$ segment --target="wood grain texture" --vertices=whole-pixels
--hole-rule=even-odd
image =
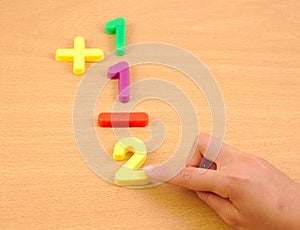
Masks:
[[[230,229],[213,211],[197,198],[193,192],[167,185],[141,190],[122,188],[107,183],[92,172],[81,158],[74,140],[72,126],[72,109],[76,90],[83,76],[73,76],[71,63],[57,63],[54,58],[55,49],[71,47],[75,35],[85,36],[87,47],[103,49],[106,54],[114,49],[114,38],[104,33],[105,22],[115,17],[123,16],[127,21],[127,44],[146,42],[161,42],[173,44],[188,50],[202,60],[212,72],[222,92],[227,109],[226,142],[240,149],[265,158],[294,179],[300,182],[300,141],[300,82],[299,78],[300,62],[300,1],[256,0],[235,1],[227,0],[205,1],[136,1],[111,1],[93,0],[86,2],[75,0],[52,0],[2,1],[0,11],[0,70],[1,74],[0,107],[1,124],[0,129],[0,229],[184,229]],[[131,74],[133,81],[154,77],[170,79],[187,91],[201,120],[201,131],[210,132],[211,120],[209,110],[203,96],[187,81],[180,81],[180,76],[175,71],[161,67],[142,66],[133,68]],[[169,129],[164,145],[149,158],[146,164],[158,164],[169,157],[176,144],[180,130],[176,113],[168,106],[159,102],[146,102],[139,105],[141,109],[147,109],[153,118],[161,119]],[[100,97],[103,103],[96,105],[96,112],[109,111],[117,88],[117,82],[110,82]],[[115,141],[110,130],[98,134],[108,151],[112,150]],[[149,138],[149,129],[135,129],[132,133],[141,138]]]

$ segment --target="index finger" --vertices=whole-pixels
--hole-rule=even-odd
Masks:
[[[212,192],[224,198],[229,198],[230,194],[230,190],[228,184],[227,178],[215,170],[206,170],[205,172],[201,172],[199,168],[191,167],[186,167],[180,171],[177,175],[170,179],[166,181],[167,183],[178,186],[185,187],[185,188],[197,191],[203,191]],[[165,168],[161,168],[159,173],[165,174],[169,169]]]

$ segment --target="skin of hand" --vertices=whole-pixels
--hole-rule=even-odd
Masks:
[[[300,229],[300,185],[281,172],[265,160],[250,154],[245,153],[238,150],[225,144],[221,144],[221,148],[217,157],[212,166],[208,169],[199,169],[200,162],[204,157],[210,160],[205,154],[209,142],[212,137],[207,134],[200,134],[197,139],[197,146],[195,151],[186,166],[176,175],[165,182],[192,190],[196,192],[199,198],[212,208],[227,224],[237,229]],[[144,168],[145,172],[149,177],[160,181],[164,181],[164,175],[170,174],[172,170],[164,166],[149,167]]]

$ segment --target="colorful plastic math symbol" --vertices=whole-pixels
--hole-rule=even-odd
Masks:
[[[56,52],[56,60],[60,62],[73,62],[73,73],[76,75],[80,75],[84,73],[85,71],[85,62],[96,62],[100,61],[104,58],[104,54],[102,50],[101,49],[91,48],[85,48],[85,42],[83,37],[79,36],[76,36],[74,40],[74,48],[72,49],[57,49]]]
[[[142,141],[137,138],[128,137],[120,140],[115,144],[113,154],[113,159],[117,161],[122,161],[127,153],[134,153],[131,157],[115,174],[115,184],[121,186],[126,186],[145,185],[149,183],[149,177],[145,174],[143,170],[138,170],[144,163],[146,159],[147,155],[147,150],[145,145]]]
[[[126,35],[126,22],[124,18],[120,17],[107,22],[105,28],[105,33],[110,34],[116,34],[115,38],[116,50],[116,55],[119,56],[123,56],[125,53]]]
[[[107,75],[110,79],[119,79],[119,98],[120,102],[125,103],[129,101],[129,91],[130,80],[129,67],[127,62],[123,61],[109,67]]]
[[[147,113],[143,112],[103,112],[105,113],[100,113],[98,117],[98,123],[100,127],[144,127],[148,125],[149,121],[149,117]]]

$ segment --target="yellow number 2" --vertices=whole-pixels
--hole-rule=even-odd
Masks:
[[[117,161],[122,161],[127,153],[134,153],[131,157],[115,174],[115,184],[121,186],[145,185],[149,183],[149,179],[147,175],[143,171],[138,169],[143,165],[146,160],[147,156],[147,150],[146,146],[143,141],[133,137],[128,137],[120,140],[115,144],[113,154],[113,159]]]

